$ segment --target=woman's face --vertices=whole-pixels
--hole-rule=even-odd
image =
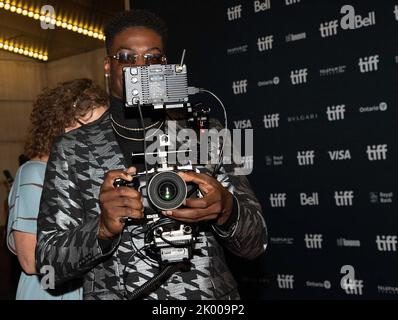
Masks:
[[[85,124],[87,124],[96,120],[100,118],[107,109],[107,107],[106,106],[102,106],[93,109],[84,116],[78,119],[73,126],[72,126],[65,128],[65,133],[78,128]]]

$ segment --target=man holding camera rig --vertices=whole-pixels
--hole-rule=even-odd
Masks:
[[[38,222],[38,238],[36,254],[38,269],[50,265],[55,269],[55,284],[79,277],[84,277],[84,299],[130,299],[134,298],[155,299],[239,299],[236,282],[230,272],[224,258],[224,249],[246,259],[254,259],[264,252],[267,242],[267,233],[260,206],[245,177],[228,174],[233,168],[222,167],[216,178],[210,176],[211,168],[205,173],[190,172],[178,173],[185,182],[197,184],[203,197],[186,199],[183,208],[160,212],[163,216],[178,222],[200,226],[196,236],[195,253],[190,260],[174,264],[169,273],[157,278],[160,263],[146,253],[144,241],[145,234],[143,195],[135,189],[124,186],[115,187],[114,180],[121,179],[131,182],[133,173],[144,171],[143,163],[133,158],[132,153],[143,153],[143,133],[150,129],[162,130],[169,119],[167,112],[142,109],[142,117],[134,110],[126,110],[123,101],[123,80],[122,71],[123,67],[166,63],[164,52],[167,35],[166,27],[160,18],[147,11],[135,10],[121,13],[112,19],[105,30],[107,51],[108,55],[105,60],[105,73],[110,83],[110,110],[98,120],[65,135],[54,144],[47,168]],[[149,286],[144,286],[152,279],[158,279]]]

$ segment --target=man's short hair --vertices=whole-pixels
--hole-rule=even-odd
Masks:
[[[105,27],[106,45],[107,52],[110,53],[111,48],[113,44],[114,39],[118,34],[127,29],[133,27],[143,27],[151,29],[157,33],[162,39],[164,47],[166,46],[167,38],[167,28],[166,24],[160,17],[153,13],[145,10],[132,10],[121,12],[114,16]]]

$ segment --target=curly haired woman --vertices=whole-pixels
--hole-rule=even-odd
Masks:
[[[80,282],[68,283],[64,287],[55,289],[45,289],[52,284],[38,278],[35,262],[36,230],[36,222],[39,211],[39,207],[46,166],[53,141],[56,137],[100,118],[107,108],[108,100],[106,93],[89,79],[78,79],[73,81],[66,82],[52,89],[46,89],[38,98],[31,114],[31,126],[25,148],[25,154],[31,159],[21,166],[16,174],[15,181],[9,195],[8,201],[9,205],[9,219],[7,233],[7,243],[10,250],[17,255],[23,271],[20,277],[16,296],[16,300],[82,300]]]

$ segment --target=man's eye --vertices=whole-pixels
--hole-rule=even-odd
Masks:
[[[119,53],[118,57],[120,62],[130,63],[134,63],[135,61],[135,55],[130,53],[122,52],[120,53]]]

